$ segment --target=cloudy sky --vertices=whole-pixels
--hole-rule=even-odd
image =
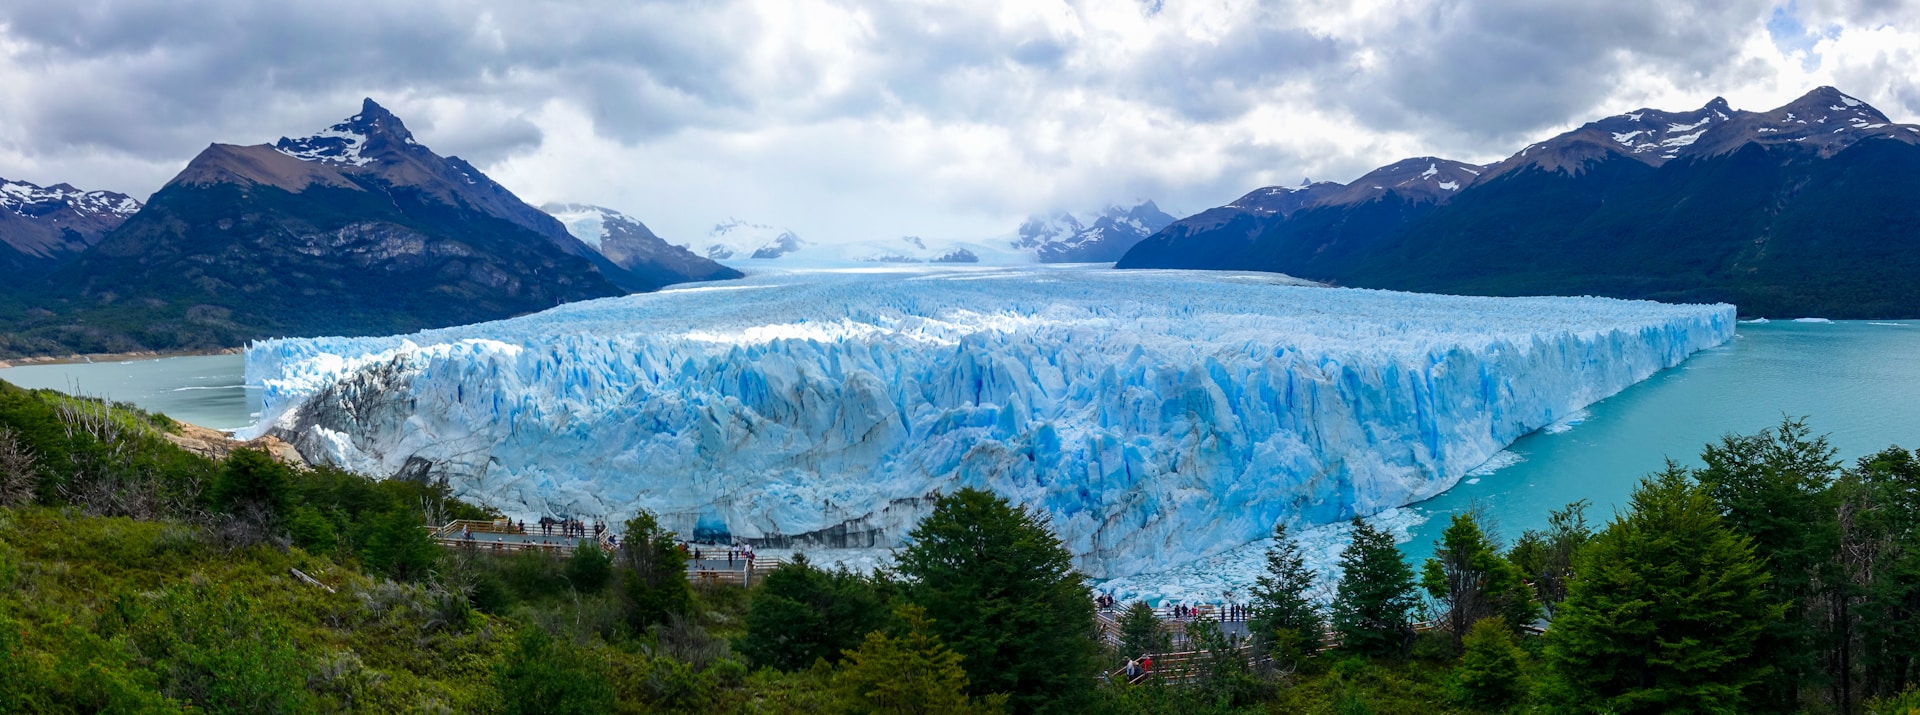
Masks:
[[[1427,154],[1485,163],[1589,119],[1645,106],[1694,109],[1719,94],[1741,109],[1768,109],[1829,83],[1906,123],[1920,118],[1920,6],[1911,0],[1610,0],[1301,0],[1263,3],[1238,0],[727,0],[567,2],[524,0],[0,0],[0,177],[119,190],[144,198],[211,141],[249,144],[310,133],[355,112],[366,95],[396,111],[425,145],[469,159],[529,201],[586,201],[629,211],[672,239],[699,235],[729,216],[793,228],[810,241],[863,240],[903,235],[980,240],[1009,234],[1024,215],[1152,198],[1177,215],[1224,203],[1255,187],[1310,178],[1345,181],[1396,159]]]

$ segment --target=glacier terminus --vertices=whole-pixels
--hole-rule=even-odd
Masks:
[[[528,520],[546,514],[618,521],[645,507],[682,535],[744,540],[775,549],[897,546],[939,493],[969,486],[989,489],[1043,512],[1089,577],[1108,579],[1164,570],[1268,537],[1275,523],[1322,524],[1401,506],[1438,494],[1512,442],[1734,335],[1735,308],[1590,298],[1485,298],[1331,288],[1258,273],[1101,270],[1082,266],[956,267],[941,266],[774,272],[736,280],[570,304],[514,319],[392,337],[283,339],[255,343],[246,350],[246,380],[264,391],[263,417],[243,437],[274,432],[311,459],[382,477],[442,480],[459,496]]]

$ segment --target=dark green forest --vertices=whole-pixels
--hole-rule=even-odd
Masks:
[[[450,497],[443,487],[286,465],[247,449],[216,461],[179,450],[164,438],[173,422],[128,407],[0,385],[0,712],[923,713],[1920,713],[1920,455],[1894,447],[1846,465],[1800,421],[1705,446],[1700,469],[1674,465],[1642,480],[1629,505],[1603,522],[1580,502],[1552,514],[1547,528],[1504,539],[1472,514],[1455,515],[1427,562],[1410,564],[1387,534],[1357,519],[1334,584],[1322,584],[1282,526],[1254,591],[1249,643],[1203,619],[1188,626],[1184,676],[1128,685],[1115,671],[1130,657],[1171,647],[1168,630],[1143,604],[1124,604],[1112,645],[1099,628],[1091,589],[1043,518],[990,493],[965,489],[940,497],[887,570],[872,575],[822,569],[797,558],[750,587],[690,584],[678,540],[644,512],[620,527],[616,551],[585,544],[564,558],[531,551],[502,556],[435,546],[423,525],[492,514]]]

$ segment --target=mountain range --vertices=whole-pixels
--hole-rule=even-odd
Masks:
[[[647,232],[610,239],[598,250],[574,237],[559,220],[527,204],[459,157],[441,157],[416,141],[401,120],[369,98],[357,115],[310,136],[251,146],[212,143],[142,206],[125,197],[60,190],[70,206],[115,208],[83,215],[78,208],[55,209],[93,218],[41,225],[64,229],[57,241],[8,231],[6,244],[17,254],[40,258],[10,279],[8,322],[0,353],[107,352],[228,347],[267,336],[388,334],[509,317],[566,302],[655,289],[670,283],[738,276],[737,272],[666,244]]]
[[[1032,252],[1040,262],[1051,263],[1113,262],[1119,259],[1138,243],[1174,222],[1174,218],[1160,210],[1152,201],[1146,201],[1131,207],[1110,206],[1085,222],[1070,213],[1059,213],[1049,216],[1032,216],[1020,226],[1013,247]]]
[[[1427,157],[1397,162],[1344,185],[1329,182],[1258,189],[1225,206],[1178,221],[1136,246],[1116,264],[1122,268],[1193,268],[1273,271],[1341,285],[1416,291],[1497,295],[1582,294],[1688,302],[1727,301],[1749,316],[1861,318],[1920,317],[1920,201],[1920,127],[1895,123],[1870,105],[1826,86],[1769,112],[1740,111],[1718,97],[1697,110],[1678,112],[1644,109],[1600,119],[1523,149],[1505,160],[1482,166]]]
[[[65,184],[43,187],[28,182],[0,179],[0,275],[15,282],[47,275],[94,245],[140,210],[142,203],[126,195],[107,191],[84,191]]]

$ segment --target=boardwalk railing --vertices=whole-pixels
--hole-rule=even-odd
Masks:
[[[689,580],[697,584],[723,584],[749,587],[785,563],[784,559],[768,557],[757,557],[751,560],[737,557],[737,564],[724,568],[703,567],[696,562],[691,562],[687,573]]]
[[[1264,667],[1266,659],[1254,659],[1253,644],[1245,641],[1227,651],[1216,653],[1204,650],[1188,650],[1193,647],[1185,633],[1186,620],[1161,620],[1161,625],[1171,637],[1172,646],[1183,650],[1150,655],[1151,667],[1143,673],[1129,677],[1124,666],[1103,673],[1100,678],[1109,683],[1156,683],[1180,686],[1193,685],[1206,677],[1206,667],[1212,664],[1214,657],[1230,657],[1243,659],[1256,668]],[[1104,610],[1096,612],[1096,623],[1103,641],[1115,647],[1120,645],[1118,613]],[[1339,634],[1329,629],[1323,635],[1319,652],[1325,652],[1340,647]],[[1443,628],[1438,620],[1413,623],[1410,628],[1416,633]],[[1544,630],[1528,626],[1527,630],[1541,634]]]
[[[1227,651],[1219,653],[1202,650],[1188,650],[1150,655],[1151,666],[1138,675],[1129,676],[1124,666],[1105,673],[1101,677],[1109,683],[1128,683],[1135,684],[1154,683],[1178,686],[1194,685],[1206,677],[1206,670],[1215,658],[1238,658],[1252,661],[1253,649],[1252,644],[1244,644]],[[1254,662],[1254,667],[1260,667],[1260,663]]]
[[[501,553],[533,550],[559,555],[571,554],[582,539],[596,541],[603,550],[611,551],[614,547],[610,532],[595,536],[567,536],[556,527],[552,531],[543,532],[530,527],[524,533],[510,519],[490,520],[455,520],[439,527],[428,527],[431,539],[443,546]]]

